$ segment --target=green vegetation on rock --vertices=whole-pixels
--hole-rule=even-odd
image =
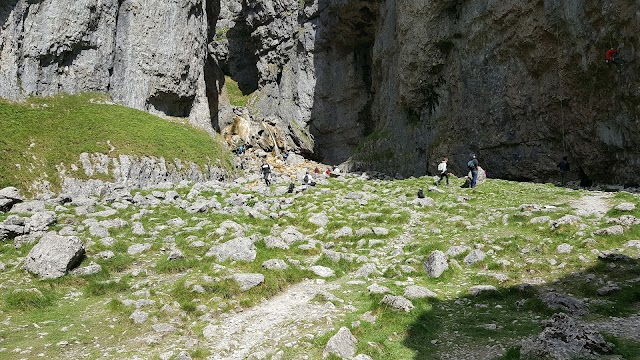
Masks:
[[[2,133],[0,140],[0,188],[13,185],[27,191],[35,180],[50,182],[55,190],[59,188],[59,177],[55,166],[77,164],[81,153],[102,153],[114,157],[120,155],[164,157],[168,161],[175,159],[194,162],[201,167],[208,164],[231,170],[229,154],[220,140],[212,138],[208,133],[183,123],[168,121],[141,111],[106,103],[106,96],[99,94],[83,94],[72,96],[62,95],[50,98],[31,98],[25,103],[12,103],[0,99],[0,126]]]

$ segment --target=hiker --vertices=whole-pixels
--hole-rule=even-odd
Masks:
[[[417,195],[417,197],[421,199],[425,198],[424,194],[422,189],[419,189]]]
[[[316,184],[317,183],[313,182],[312,178],[308,171],[307,171],[303,178],[303,184],[306,185],[311,186],[315,186]]]
[[[436,186],[440,186],[439,185],[442,180],[442,179],[446,177],[446,184],[448,187],[449,183],[449,176],[447,168],[448,157],[447,159],[446,156],[438,166],[439,176],[438,174],[439,178],[436,182]]]
[[[565,187],[565,181],[566,173],[570,171],[570,165],[568,161],[568,157],[564,156],[557,166],[559,168],[561,180],[561,185]]]
[[[263,174],[264,180],[266,185],[269,186],[271,185],[270,178],[271,171],[271,167],[267,162],[263,162],[262,167],[261,165],[261,170]]]
[[[619,53],[615,48],[611,48],[606,52],[605,56],[606,60],[605,60],[607,64],[623,65],[625,62],[621,57]]]
[[[468,169],[470,170],[472,175],[471,180],[469,187],[471,188],[475,188],[478,176],[478,169],[479,163],[477,159],[475,154],[471,154],[470,159],[467,164]]]
[[[292,182],[291,182],[288,187],[288,191],[286,192],[290,193],[293,193],[295,188],[295,184]]]
[[[315,175],[316,174],[320,174],[321,173],[320,169],[316,166],[314,170]]]
[[[338,166],[336,164],[333,168],[332,173],[336,175],[340,174],[340,170]]]
[[[331,174],[331,169],[330,167],[325,170],[325,174],[326,176],[330,176]]]
[[[244,146],[243,144],[241,145],[237,148],[236,155],[239,155],[237,156],[244,154]]]
[[[283,154],[283,160],[285,160],[286,161],[289,156],[289,154],[290,154],[288,150]]]

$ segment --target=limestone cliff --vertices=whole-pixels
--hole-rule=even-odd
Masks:
[[[388,0],[77,0],[8,0],[0,8],[0,96],[15,99],[30,95],[47,95],[59,92],[105,91],[125,105],[171,116],[190,117],[193,123],[211,130],[225,131],[238,125],[238,116],[256,124],[254,137],[267,146],[299,150],[308,156],[330,163],[344,163],[352,169],[373,169],[406,176],[433,172],[440,157],[449,156],[453,172],[462,173],[468,154],[474,151],[491,176],[522,180],[550,180],[556,176],[556,164],[563,155],[568,155],[577,178],[579,173],[600,182],[640,184],[640,87],[639,53],[640,5],[636,0],[542,0],[538,1]],[[230,106],[223,75],[237,83],[241,92],[249,96],[248,111]],[[626,65],[607,65],[603,53],[612,46],[619,49]]]
[[[10,0],[2,2],[0,10],[0,97],[18,99],[32,95],[49,96],[61,92],[74,93],[88,91],[110,92],[114,99],[127,106],[168,116],[189,117],[194,124],[211,130],[211,121],[217,117],[217,109],[209,101],[212,93],[217,94],[215,81],[206,81],[211,65],[207,55],[209,28],[214,29],[218,11],[219,2],[200,0],[28,0]]]

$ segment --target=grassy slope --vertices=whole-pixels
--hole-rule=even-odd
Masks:
[[[26,190],[32,182],[46,174],[46,179],[56,186],[58,182],[55,166],[61,163],[68,164],[77,163],[80,152],[108,153],[112,156],[123,154],[163,157],[169,161],[178,158],[184,161],[192,161],[200,165],[210,163],[229,168],[228,153],[219,141],[213,139],[204,131],[187,126],[167,121],[147,113],[119,106],[90,103],[90,99],[104,99],[104,95],[92,94],[73,96],[60,96],[53,98],[32,98],[25,104],[15,104],[0,100],[0,127],[2,131],[0,138],[0,188],[7,186],[17,186]]]
[[[342,325],[351,327],[358,340],[359,351],[378,359],[429,359],[457,351],[498,343],[516,353],[519,339],[540,332],[539,321],[553,314],[535,295],[536,290],[518,291],[517,285],[535,278],[563,292],[613,302],[591,307],[591,319],[609,316],[626,316],[640,311],[640,292],[626,280],[640,277],[640,265],[637,260],[613,268],[598,261],[591,249],[621,248],[626,241],[640,237],[640,226],[631,227],[623,236],[594,236],[597,246],[582,242],[593,230],[607,226],[603,220],[586,219],[584,230],[571,226],[553,231],[546,225],[533,225],[519,210],[520,204],[533,203],[558,206],[558,210],[533,216],[548,215],[554,219],[575,212],[567,203],[586,193],[538,184],[523,184],[493,180],[474,191],[449,186],[444,194],[430,193],[438,205],[434,208],[413,208],[420,214],[412,227],[408,206],[397,207],[399,197],[413,198],[415,190],[431,180],[423,178],[401,181],[368,183],[360,180],[347,184],[338,181],[301,194],[290,209],[294,217],[259,220],[243,214],[209,213],[195,217],[181,209],[164,205],[140,219],[147,230],[158,229],[149,252],[134,256],[126,254],[129,245],[150,240],[145,236],[133,235],[130,226],[109,231],[118,242],[109,248],[96,241],[87,249],[89,260],[98,252],[109,249],[117,255],[112,260],[96,260],[104,266],[103,273],[87,278],[69,276],[53,282],[39,281],[13,266],[0,275],[4,285],[0,290],[0,313],[11,319],[0,333],[0,346],[10,349],[33,347],[32,355],[42,352],[50,356],[79,356],[82,351],[90,358],[99,357],[103,351],[112,352],[116,343],[124,347],[126,354],[162,353],[162,347],[155,348],[139,343],[150,330],[148,324],[136,327],[127,318],[134,309],[121,303],[136,290],[151,284],[151,297],[158,303],[145,309],[160,322],[168,322],[177,317],[160,311],[163,304],[178,304],[180,321],[178,335],[188,334],[202,340],[202,328],[207,324],[197,320],[204,313],[196,308],[203,303],[216,314],[241,306],[252,306],[306,277],[315,277],[307,271],[293,268],[282,272],[261,270],[262,261],[273,258],[305,260],[320,255],[320,248],[302,250],[294,246],[289,250],[266,249],[262,241],[258,242],[258,259],[253,262],[221,263],[234,272],[262,272],[267,280],[263,285],[242,293],[229,281],[203,282],[204,277],[222,277],[228,271],[216,269],[215,260],[203,256],[211,245],[235,238],[230,232],[220,236],[214,232],[223,220],[232,220],[242,224],[247,234],[268,235],[275,225],[282,228],[292,225],[310,236],[318,228],[307,220],[311,214],[326,210],[330,219],[326,233],[314,235],[318,241],[335,243],[336,249],[375,258],[368,246],[360,248],[355,245],[360,239],[392,241],[407,231],[411,240],[400,259],[418,271],[407,275],[417,284],[428,287],[439,295],[436,299],[415,300],[416,309],[409,313],[397,313],[379,304],[382,295],[369,295],[366,286],[374,282],[390,287],[395,294],[402,294],[403,286],[396,282],[407,280],[393,264],[382,275],[363,285],[343,285],[351,278],[347,275],[363,264],[344,262],[334,263],[323,256],[315,263],[336,269],[345,290],[335,294],[356,306],[358,310],[346,316]],[[451,244],[485,244],[484,251],[496,251],[484,261],[474,265],[450,270],[438,279],[429,278],[423,272],[421,262],[434,249],[446,250]],[[378,236],[373,234],[335,239],[331,234],[345,225],[354,228],[381,226],[390,229],[390,235]],[[289,349],[285,358],[300,358],[300,352],[318,359],[331,333],[313,339],[309,347]],[[251,194],[255,198],[250,202],[277,200],[239,187],[224,192],[202,192],[201,196],[224,202],[224,198],[239,192]],[[26,255],[31,245],[16,249],[9,243],[0,248],[0,261],[9,264]],[[167,220],[180,217],[192,226],[205,219],[212,222],[200,230],[180,231],[164,227]],[[623,291],[610,297],[599,296],[596,291],[604,282],[592,283],[595,275],[620,284]],[[172,236],[187,259],[170,262],[166,260],[165,236]],[[354,201],[343,202],[345,193],[374,190],[379,197],[362,206]],[[640,345],[620,338],[610,338],[617,343],[617,352],[631,359],[640,352]],[[469,286],[489,283],[499,289],[498,293],[476,297],[468,295]],[[375,324],[350,325],[367,310],[379,317]],[[37,288],[44,294],[34,302],[13,290]],[[611,199],[611,205],[626,201],[640,205],[637,195],[621,194]],[[556,246],[561,243],[573,244],[575,251],[566,255],[556,254]],[[122,209],[114,216],[131,221],[138,208]],[[452,222],[446,219],[458,215],[482,228],[470,230],[462,221]],[[506,273],[510,279],[501,283],[487,274],[493,272]],[[204,240],[207,245],[202,248],[189,247],[192,238]],[[88,349],[95,336],[101,339],[102,348]],[[86,308],[81,323],[73,320],[79,308]],[[195,358],[206,358],[207,349],[194,349]],[[79,291],[78,301],[64,301],[64,296]],[[85,220],[70,208],[69,214],[77,224]],[[63,340],[71,342],[69,347],[46,347]],[[192,284],[202,284],[204,293],[189,291]],[[85,239],[93,238],[86,229],[79,235]],[[498,259],[511,261],[511,266],[497,264]],[[628,249],[627,254],[637,258],[638,250]],[[486,324],[497,324],[497,330],[484,329]],[[72,330],[60,333],[59,329],[75,324]],[[23,355],[6,352],[9,358],[19,358]],[[322,204],[334,204],[335,210],[329,211]],[[141,273],[132,277],[131,269],[142,269]],[[185,197],[189,189],[180,189],[181,196]],[[607,216],[620,216],[613,209]],[[331,188],[331,192],[323,193],[321,188]],[[46,330],[24,324],[37,324]],[[464,255],[455,258],[462,264]],[[362,219],[359,213],[372,215]],[[118,278],[118,283],[104,283]],[[640,210],[631,213],[640,217]],[[459,196],[468,198],[461,203]],[[435,228],[442,233],[429,232]]]

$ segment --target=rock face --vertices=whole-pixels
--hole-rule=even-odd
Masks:
[[[328,163],[343,163],[350,170],[375,170],[408,176],[435,173],[439,158],[448,156],[452,172],[463,175],[469,152],[477,153],[481,166],[494,177],[518,180],[547,180],[557,178],[557,162],[566,153],[573,169],[569,177],[630,184],[640,184],[640,174],[635,170],[640,149],[638,87],[631,86],[640,79],[639,42],[636,17],[640,7],[636,0],[613,0],[605,7],[598,3],[571,0],[558,2],[411,0],[277,0],[185,0],[179,1],[99,0],[9,0],[0,7],[0,97],[19,99],[29,95],[51,95],[58,92],[103,91],[125,105],[160,114],[190,118],[192,123],[209,130],[222,130],[230,142],[247,141],[266,150],[292,149]],[[226,90],[234,83],[242,94],[250,96],[246,108],[232,107]],[[604,52],[614,45],[628,62],[622,66],[604,63]]]
[[[207,92],[216,92],[216,81],[205,81],[213,65],[206,53],[210,27],[214,29],[219,5],[217,1],[197,0],[182,1],[94,0],[70,1],[66,0],[13,0],[3,2],[0,14],[0,97],[18,99],[31,95],[53,95],[59,92],[75,93],[83,91],[100,91],[110,93],[114,99],[127,106],[169,116],[190,117],[194,124],[211,130],[211,117],[216,118],[216,112],[210,112]]]
[[[84,245],[82,241],[77,237],[70,237],[60,236],[54,233],[47,233],[30,252],[25,259],[24,264],[24,268],[30,272],[46,279],[50,279],[62,277],[71,269],[78,264],[85,252]]]

